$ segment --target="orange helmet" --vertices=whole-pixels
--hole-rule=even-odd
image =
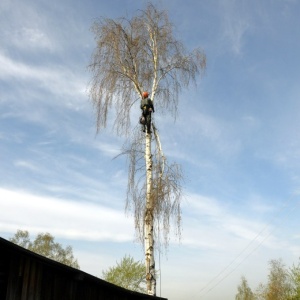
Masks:
[[[149,96],[148,92],[144,91],[142,94],[143,99],[144,98],[147,98]]]

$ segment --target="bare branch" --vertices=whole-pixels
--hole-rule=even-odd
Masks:
[[[157,128],[152,124],[154,139],[150,130],[144,135],[137,128],[131,129],[130,111],[136,107],[137,99],[141,99],[143,91],[150,91],[152,102],[155,102],[155,114],[167,112],[176,117],[178,106],[178,96],[182,89],[188,87],[190,83],[196,84],[196,76],[205,70],[206,64],[205,54],[198,48],[191,53],[187,52],[182,43],[175,39],[173,32],[173,27],[166,12],[158,10],[150,3],[145,10],[141,10],[138,15],[129,20],[123,17],[117,20],[100,18],[92,27],[97,45],[92,57],[89,67],[92,75],[89,92],[96,115],[97,132],[105,128],[109,122],[113,123],[112,128],[119,135],[123,135],[127,137],[122,153],[128,156],[128,179],[126,203],[126,211],[133,211],[136,232],[138,237],[145,244],[145,253],[147,288],[147,292],[155,296],[156,278],[155,280],[154,237],[159,244],[168,245],[170,229],[170,222],[174,222],[175,233],[180,237],[181,214],[180,203],[182,196],[182,187],[183,177],[181,167],[174,163],[169,164],[163,152],[159,134]]]
[[[96,113],[97,131],[106,127],[109,113],[113,107],[116,111],[112,116],[115,122],[113,127],[118,134],[129,134],[130,128],[129,107],[133,106],[133,101],[137,96],[141,97],[142,91],[147,90],[151,91],[151,97],[155,103],[157,112],[168,110],[172,115],[176,116],[178,101],[178,96],[182,88],[187,86],[192,82],[196,83],[196,75],[202,72],[206,66],[206,56],[199,48],[188,54],[182,44],[173,37],[173,27],[165,11],[159,11],[150,3],[147,8],[138,15],[130,20],[123,18],[116,20],[100,18],[92,27],[97,45],[89,66],[92,76],[89,92]]]
[[[155,138],[153,141],[155,149],[152,164],[153,169],[152,194],[151,194],[153,206],[154,228],[155,239],[161,244],[167,246],[170,229],[170,220],[173,219],[175,232],[180,239],[181,212],[180,205],[180,200],[182,196],[182,189],[183,175],[180,166],[174,163],[169,165],[163,153],[158,132],[154,125],[153,130]],[[133,211],[137,236],[140,241],[144,241],[144,214],[146,207],[145,199],[146,195],[145,173],[144,150],[145,144],[144,137],[137,128],[133,136],[133,140],[124,145],[122,153],[127,155],[129,168],[126,207],[126,212]]]

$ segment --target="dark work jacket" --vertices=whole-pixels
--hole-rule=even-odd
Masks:
[[[145,98],[141,100],[141,104],[140,107],[143,111],[143,114],[149,114],[149,108],[153,109],[152,110],[152,112],[154,112],[154,108],[152,100],[149,98]]]

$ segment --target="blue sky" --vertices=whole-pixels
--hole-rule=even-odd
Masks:
[[[161,295],[172,300],[187,299],[234,299],[241,276],[245,276],[254,291],[260,282],[267,282],[268,260],[280,258],[288,265],[298,261],[300,250],[299,218],[300,150],[300,103],[299,20],[300,2],[291,0],[262,1],[258,0],[169,1],[153,1],[168,12],[175,27],[176,36],[190,49],[201,47],[207,55],[207,69],[204,77],[199,78],[197,87],[192,86],[180,95],[179,115],[176,122],[156,111],[155,120],[160,131],[162,144],[168,158],[181,164],[186,176],[184,187],[182,237],[180,242],[172,238],[167,255],[160,255],[161,283]],[[124,213],[127,178],[125,158],[113,159],[120,151],[125,139],[113,135],[110,128],[96,136],[94,116],[88,94],[89,73],[86,69],[96,43],[89,27],[97,17],[115,18],[125,16],[129,17],[146,5],[147,1],[128,0],[94,1],[65,0],[61,1],[1,0],[0,8],[0,235],[5,238],[12,236],[17,229],[29,230],[33,236],[39,232],[50,232],[62,243],[72,245],[82,270],[97,276],[127,253],[143,261],[142,247],[135,241],[132,217]],[[138,106],[132,115],[140,114]]]

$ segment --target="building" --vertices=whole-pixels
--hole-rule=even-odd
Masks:
[[[0,237],[0,300],[154,300],[167,300],[163,298],[150,296],[145,294],[130,291],[112,284],[84,272],[65,265],[39,255],[12,243]]]

